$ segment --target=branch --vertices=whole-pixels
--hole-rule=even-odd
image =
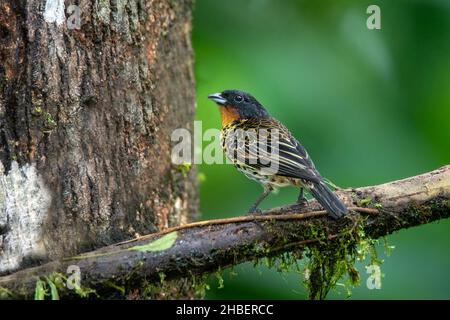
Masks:
[[[318,240],[311,235],[311,226],[318,225],[327,231],[328,241],[333,241],[360,216],[365,217],[363,227],[366,235],[372,238],[378,238],[399,230],[450,217],[450,166],[446,166],[432,172],[380,185],[353,189],[340,190],[336,192],[353,211],[344,218],[337,221],[328,218],[314,199],[302,207],[294,205],[268,210],[261,216],[244,216],[233,218],[197,222],[186,226],[179,226],[164,231],[99,249],[79,256],[57,260],[34,268],[22,270],[10,275],[0,277],[0,288],[7,289],[14,297],[29,298],[33,296],[37,280],[56,272],[64,275],[69,265],[76,265],[80,268],[82,285],[94,289],[101,294],[113,291],[111,283],[133,283],[138,284],[144,281],[159,282],[162,272],[167,280],[208,273],[247,261],[300,249]],[[174,243],[157,243],[155,239],[167,238],[171,233]],[[74,294],[69,289],[59,293],[62,297]]]

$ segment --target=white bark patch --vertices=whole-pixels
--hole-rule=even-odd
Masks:
[[[44,20],[48,23],[52,23],[56,22],[57,25],[64,23],[65,19],[65,9],[64,0],[47,0],[45,6],[44,16]]]
[[[42,227],[51,203],[51,196],[42,179],[38,174],[35,164],[27,164],[19,168],[18,163],[14,161],[9,172],[5,175],[3,166],[0,161],[0,272],[15,270],[26,257],[41,257],[45,256],[45,249],[43,241]]]

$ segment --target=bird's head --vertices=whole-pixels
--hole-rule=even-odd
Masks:
[[[242,91],[236,90],[226,90],[222,92],[209,95],[208,98],[219,104],[222,121],[222,127],[236,120],[254,118],[270,118],[269,114],[259,102],[251,95]]]

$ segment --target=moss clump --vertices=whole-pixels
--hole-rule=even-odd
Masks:
[[[282,254],[277,256],[267,257],[264,259],[265,265],[269,268],[275,269],[278,273],[287,273],[293,271],[300,273],[301,269],[299,262],[303,256],[303,251],[293,251],[291,252],[286,252]]]
[[[14,295],[13,294],[10,290],[6,288],[0,287],[0,300],[13,299],[14,299]]]
[[[359,206],[363,207],[367,207],[372,203],[372,199],[369,197],[367,198],[361,199],[359,202]]]
[[[136,295],[139,299],[186,299],[187,296],[193,298],[202,299],[210,288],[207,281],[209,276],[208,274],[199,276],[193,275],[190,277],[167,281],[165,280],[166,276],[164,274],[160,274],[160,282],[155,282],[145,281],[138,290],[140,294]],[[130,298],[128,294],[127,298]]]
[[[359,284],[360,278],[359,273],[354,265],[358,261],[363,261],[370,255],[370,265],[383,263],[378,259],[375,247],[377,241],[366,236],[363,227],[365,219],[357,216],[349,216],[352,220],[351,226],[331,240],[323,230],[316,231],[319,241],[315,244],[309,246],[306,252],[307,262],[304,274],[304,282],[309,292],[309,299],[325,299],[330,290],[339,286],[343,287],[347,291],[347,296],[351,296],[351,289]],[[344,282],[338,283],[341,278]]]
[[[68,279],[65,275],[55,272],[36,281],[34,296],[34,300],[59,300],[61,296],[72,296],[84,298],[89,298],[94,295],[98,297],[95,290],[85,287],[75,285],[73,289],[70,289],[67,287]]]
[[[67,279],[63,274],[54,272],[47,276],[37,280],[35,288],[34,300],[45,300],[49,298],[52,300],[59,300],[60,296],[60,293],[69,289],[66,287]]]
[[[450,200],[444,199],[442,202],[443,207],[444,207],[448,210],[450,210]]]
[[[332,235],[320,223],[310,223],[308,231],[305,235],[305,239],[313,239],[317,240],[309,244],[302,250],[282,254],[265,260],[268,267],[273,268],[282,273],[293,271],[301,275],[302,281],[307,289],[310,299],[325,299],[330,290],[340,287],[345,289],[347,296],[351,296],[351,288],[359,284],[360,280],[359,272],[355,267],[355,262],[366,260],[367,256],[370,256],[370,265],[383,263],[377,257],[375,247],[377,241],[366,236],[363,227],[365,218],[358,215],[349,215],[350,222],[346,228],[338,234]],[[303,257],[305,259],[300,262]]]
[[[202,275],[198,276],[194,275],[192,277],[192,287],[194,291],[196,297],[202,299],[206,296],[206,291],[210,289],[210,287],[208,283],[207,282],[209,275],[205,274],[206,275]]]
[[[192,167],[192,164],[187,162],[183,162],[183,163],[176,166],[176,168],[185,178],[189,175],[188,174]]]
[[[36,117],[41,115],[42,113],[42,109],[40,105],[35,105],[33,109],[32,108],[31,113],[33,116],[37,116]]]
[[[49,112],[45,112],[44,115],[44,128],[48,130],[52,130],[57,127],[57,123],[53,117]]]

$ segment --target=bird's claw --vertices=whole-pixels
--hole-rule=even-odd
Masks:
[[[308,201],[304,195],[303,189],[301,189],[299,196],[298,196],[296,204],[300,205],[298,206],[302,206],[306,205],[307,201]]]
[[[249,215],[260,215],[262,214],[262,210],[256,207],[251,207],[248,212]]]
[[[298,201],[293,205],[299,208],[301,208],[305,207],[308,203],[309,202],[305,199],[301,201]]]
[[[306,207],[308,203],[309,202],[305,199],[304,201],[300,201],[299,203],[299,201],[292,205],[292,208],[298,210],[300,210]]]

